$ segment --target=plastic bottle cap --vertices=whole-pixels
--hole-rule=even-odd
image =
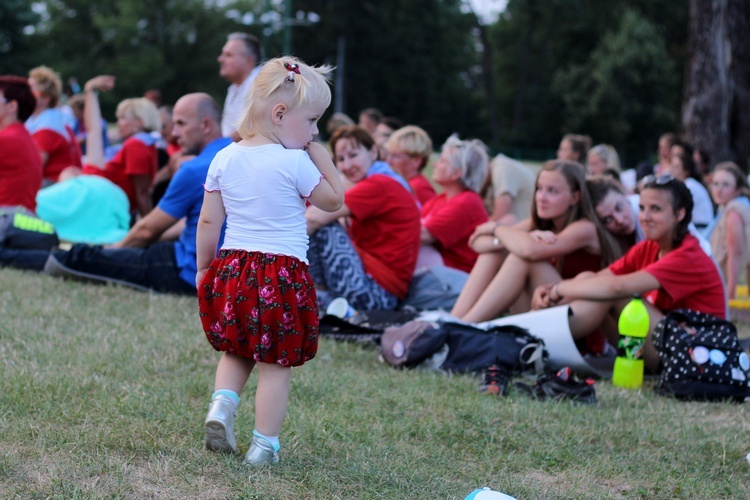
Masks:
[[[620,335],[624,335],[634,337],[646,337],[649,331],[650,321],[648,311],[641,298],[638,297],[631,300],[622,311],[618,320],[618,328]]]

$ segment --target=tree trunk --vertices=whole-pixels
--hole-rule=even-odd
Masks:
[[[708,152],[712,166],[722,161],[734,161],[747,171],[750,157],[750,3],[746,0],[690,0],[689,56],[683,101],[682,120],[686,140],[696,148]]]

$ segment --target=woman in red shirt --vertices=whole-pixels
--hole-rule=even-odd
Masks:
[[[32,137],[24,126],[24,121],[29,118],[35,107],[35,98],[26,79],[18,76],[0,76],[0,179],[0,206],[22,206],[32,212],[36,210],[36,194],[42,183],[42,158]]]
[[[688,231],[693,205],[692,196],[685,184],[669,175],[659,177],[647,176],[641,186],[639,220],[647,239],[633,246],[622,258],[595,274],[589,273],[554,284],[542,285],[536,289],[532,302],[533,308],[543,308],[569,302],[572,314],[569,318],[570,329],[575,339],[583,338],[601,326],[612,309],[619,315],[634,293],[644,296],[650,319],[650,328],[644,351],[646,366],[655,371],[658,367],[659,358],[651,340],[651,333],[658,322],[671,310],[686,308],[724,318],[726,314],[726,296],[722,280],[716,265],[702,250],[698,241]]]
[[[144,217],[153,207],[150,192],[151,184],[158,167],[157,138],[149,133],[161,129],[159,113],[153,102],[145,98],[135,98],[122,100],[117,107],[117,125],[120,138],[124,141],[122,146],[112,158],[107,160],[105,156],[102,138],[99,134],[90,134],[87,141],[87,150],[86,165],[81,169],[67,169],[60,175],[63,179],[79,174],[96,175],[106,178],[124,190],[129,199],[131,211]],[[101,122],[101,113],[98,98],[98,92],[111,90],[115,83],[115,77],[103,75],[89,80],[84,86],[86,97],[84,112],[84,119],[87,130],[96,130]]]
[[[311,273],[316,283],[330,298],[344,297],[356,310],[395,309],[399,300],[405,297],[414,272],[420,244],[420,218],[419,209],[406,181],[385,162],[378,161],[378,148],[370,134],[359,126],[346,126],[338,129],[331,138],[330,145],[334,155],[334,162],[345,178],[346,193],[343,207],[336,212],[329,213],[310,206],[306,214],[310,239],[309,259]],[[339,222],[339,218],[347,223],[347,230]]]

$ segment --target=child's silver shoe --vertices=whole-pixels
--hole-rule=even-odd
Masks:
[[[267,440],[253,436],[250,447],[243,462],[246,465],[253,466],[257,466],[265,464],[275,464],[279,462],[278,454]]]
[[[205,430],[205,447],[210,450],[228,453],[237,453],[237,448],[234,430],[234,423],[236,415],[237,406],[233,400],[227,396],[222,395],[218,395],[211,401],[204,426]]]

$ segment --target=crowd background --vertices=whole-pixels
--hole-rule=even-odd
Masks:
[[[74,77],[81,84],[97,74],[117,74],[118,88],[101,99],[105,116],[112,116],[118,100],[142,93],[144,84],[162,91],[164,102],[173,102],[184,94],[201,88],[222,103],[227,88],[215,75],[216,48],[222,46],[226,33],[245,30],[261,37],[267,58],[288,52],[310,62],[338,65],[332,112],[338,111],[353,115],[376,102],[383,112],[424,128],[438,145],[453,132],[482,139],[494,153],[501,151],[513,158],[549,159],[561,135],[571,130],[596,131],[597,141],[615,146],[626,169],[653,155],[653,139],[666,131],[706,125],[706,134],[690,133],[689,142],[711,154],[712,161],[733,160],[744,168],[750,141],[741,139],[748,133],[747,120],[737,116],[750,81],[741,37],[749,37],[747,4],[739,0],[728,1],[720,13],[706,0],[620,0],[613,2],[582,0],[510,1],[498,18],[486,19],[474,13],[468,1],[407,0],[352,2],[341,0],[273,1],[262,0],[155,2],[62,0],[33,2],[3,2],[0,29],[0,74],[24,74],[37,64],[51,65],[67,79]],[[722,92],[729,92],[728,99],[711,107],[720,118],[735,125],[724,129],[729,150],[719,156],[710,136],[721,129],[707,120],[689,120],[688,110],[695,110],[709,89],[695,88],[700,82],[715,83],[709,78],[691,78],[690,61],[699,61],[706,71],[718,74],[722,62],[694,57],[698,51],[711,49],[711,34],[722,28],[733,55],[729,76]]]

